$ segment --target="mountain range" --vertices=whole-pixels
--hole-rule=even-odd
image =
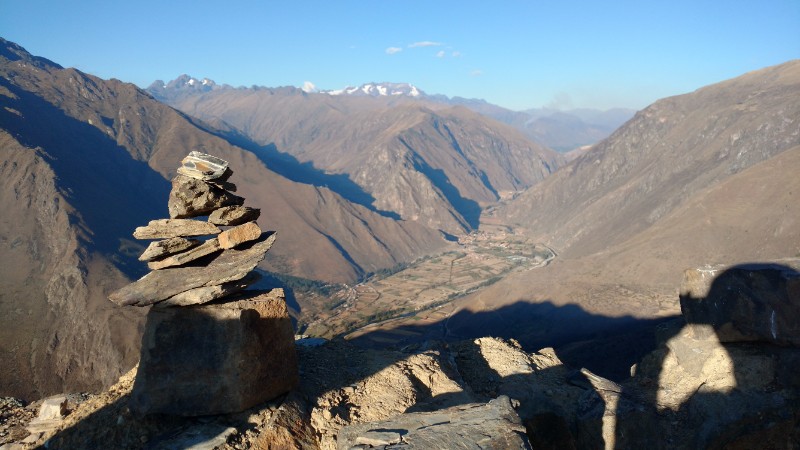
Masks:
[[[553,306],[578,306],[595,314],[611,317],[661,318],[680,312],[675,289],[686,268],[708,265],[762,262],[800,256],[800,103],[800,61],[790,61],[678,96],[662,99],[641,111],[607,139],[516,198],[484,213],[481,228],[508,227],[536,242],[546,242],[559,256],[545,268],[513,274],[484,289],[455,301],[448,325],[449,333],[465,336],[477,333],[514,337],[524,343],[545,344],[548,336],[574,328],[571,317],[555,315]],[[459,311],[488,312],[512,305],[522,305],[514,315],[485,314],[479,323],[472,319],[459,320]],[[386,327],[404,327],[400,321]],[[591,324],[582,324],[584,330],[592,330]]]
[[[308,94],[322,94],[346,97],[384,97],[391,102],[412,99],[433,105],[462,106],[515,128],[528,138],[544,146],[562,153],[588,146],[600,141],[633,116],[636,110],[625,108],[615,108],[607,110],[587,109],[567,109],[543,108],[515,111],[492,104],[484,100],[459,97],[450,97],[439,94],[428,94],[414,85],[407,83],[381,82],[383,83],[370,83],[333,90],[318,90],[314,88],[303,88],[302,91]],[[292,92],[294,88],[241,87],[237,88],[224,84],[218,84],[207,78],[198,79],[184,74],[168,82],[158,80],[152,83],[147,89],[154,97],[169,104],[178,105],[179,100],[191,95],[197,95],[219,90],[269,90],[287,93]]]
[[[188,114],[233,132],[249,142],[239,144],[252,150],[283,175],[293,179],[300,179],[302,168],[313,170],[327,177],[340,179],[350,185],[328,185],[349,199],[380,212],[441,230],[449,235],[456,235],[476,228],[481,209],[507,196],[531,186],[543,179],[564,162],[560,155],[530,141],[514,130],[467,109],[420,101],[407,97],[334,96],[323,94],[310,94],[295,88],[200,89],[195,83],[187,90],[188,80],[169,82],[166,89],[150,90],[155,97]],[[360,195],[347,195],[356,190]]]
[[[263,209],[262,228],[278,231],[282,244],[275,247],[264,266],[268,269],[322,280],[353,281],[361,274],[407,261],[446,244],[441,232],[413,221],[398,220],[347,199],[328,188],[288,179],[268,169],[258,156],[219,137],[220,131],[162,104],[131,84],[98,78],[31,55],[14,43],[0,41],[0,126],[3,143],[3,209],[0,262],[5,269],[0,274],[3,337],[0,352],[3,359],[2,391],[24,396],[69,390],[87,390],[109,382],[136,362],[141,314],[118,313],[106,300],[105,295],[142,271],[135,257],[144,247],[129,237],[134,228],[166,214],[161,209],[169,190],[168,181],[182,157],[196,149],[226,158],[237,171],[232,181],[239,185],[240,192]]]
[[[142,90],[119,80],[104,80],[32,55],[5,39],[0,42],[0,142],[4,152],[0,168],[0,267],[0,393],[35,398],[55,392],[93,390],[111,383],[137,360],[142,313],[118,311],[105,296],[144,271],[136,258],[145,246],[131,238],[132,229],[165,214],[163,208],[173,173],[189,150],[207,152],[227,160],[235,171],[231,180],[252,205],[262,208],[260,227],[278,232],[279,239],[261,269],[327,282],[356,282],[367,274],[457,246],[451,242],[473,231],[502,230],[551,247],[558,256],[545,267],[514,273],[452,303],[452,313],[443,324],[454,337],[494,334],[537,343],[556,330],[569,337],[570,318],[549,315],[543,305],[580,305],[583,311],[606,317],[659,318],[678,311],[674,289],[684,268],[709,263],[736,263],[800,255],[800,212],[797,200],[800,165],[800,62],[793,61],[654,103],[627,120],[628,111],[571,111],[580,123],[549,110],[512,112],[478,100],[446,99],[428,95],[379,95],[411,88],[377,83],[337,95],[294,88],[236,88],[186,76]],[[564,147],[591,145],[572,161],[531,139],[532,130],[555,115],[560,128],[584,131],[543,133],[566,138]],[[604,133],[625,119],[625,123],[604,140],[579,123],[594,125]],[[384,325],[386,329],[417,321],[423,313]],[[492,313],[512,304],[517,314]],[[484,314],[455,314],[459,311],[488,312]]]

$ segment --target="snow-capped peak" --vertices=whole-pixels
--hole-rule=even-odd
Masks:
[[[357,87],[348,86],[342,89],[321,91],[320,92],[332,95],[374,96],[372,97],[387,96],[403,96],[418,97],[425,94],[415,86],[408,83],[393,83],[385,82],[383,83],[367,83]]]
[[[216,83],[212,80],[208,78],[197,79],[197,78],[187,75],[182,75],[177,78],[171,82],[167,83],[166,87],[172,87],[176,88],[185,87],[190,87],[193,89],[209,90],[216,87]]]

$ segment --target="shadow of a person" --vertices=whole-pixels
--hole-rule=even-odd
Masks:
[[[637,364],[635,376],[615,388],[603,385],[602,381],[594,381],[595,390],[584,411],[584,424],[590,424],[579,433],[581,446],[587,448],[797,448],[800,443],[800,377],[794,370],[800,362],[800,275],[793,267],[775,264],[746,264],[727,268],[690,269],[685,272],[680,297],[684,322],[676,321],[661,326],[660,339],[663,345]]]

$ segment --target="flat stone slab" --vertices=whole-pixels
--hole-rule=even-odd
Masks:
[[[207,303],[214,300],[234,294],[245,289],[260,279],[261,275],[255,271],[251,272],[242,279],[214,286],[201,287],[189,290],[181,293],[155,304],[154,307],[161,307],[184,306]]]
[[[110,294],[109,299],[116,304],[121,305],[146,306],[159,302],[189,290],[201,287],[214,286],[242,279],[263,259],[266,253],[275,241],[276,233],[264,233],[253,245],[246,245],[239,249],[230,249],[217,256],[205,266],[174,267],[153,271],[134,282]]]
[[[177,174],[172,181],[172,188],[168,201],[168,207],[170,218],[187,218],[207,215],[215,210],[225,206],[240,205],[244,204],[244,198],[235,195],[209,183],[193,178]]]
[[[220,158],[207,154],[195,151],[191,151],[181,162],[181,166],[176,170],[179,174],[201,180],[210,180],[222,178],[228,168],[228,162]]]
[[[187,219],[157,219],[149,222],[147,226],[137,227],[132,235],[137,239],[168,239],[178,237],[213,235],[219,234],[221,231],[218,227],[210,223],[202,221]]]
[[[260,215],[260,209],[241,206],[228,206],[213,211],[209,216],[208,221],[213,224],[224,226],[233,226],[248,222],[257,220]]]
[[[387,420],[347,426],[341,429],[337,436],[337,450],[346,450],[357,448],[396,449],[490,449],[531,449],[524,427],[507,396],[502,396],[483,404],[467,404],[431,412],[406,413]]]
[[[181,237],[175,237],[160,241],[152,242],[149,245],[139,258],[140,261],[149,261],[171,255],[172,254],[182,252],[196,246],[202,244],[202,241],[195,239],[188,239]]]
[[[800,346],[800,259],[791,259],[772,263],[739,265],[734,267],[718,266],[685,270],[680,292],[680,301],[682,314],[698,339],[705,339],[715,334],[721,342],[765,341],[785,345]]]
[[[165,268],[184,265],[190,262],[218,251],[223,250],[220,246],[218,238],[212,238],[198,246],[186,251],[172,255],[162,259],[148,262],[148,267],[152,270],[157,270]]]
[[[238,412],[274,398],[292,389],[298,382],[298,362],[294,344],[293,331],[282,288],[266,292],[246,292],[228,301],[176,308],[154,308],[149,311],[143,335],[140,363],[130,398],[129,406],[136,415],[163,414],[182,416],[197,416]]]
[[[63,418],[66,413],[67,398],[63,395],[58,395],[44,400],[40,407],[38,415],[30,422],[26,428],[31,434],[43,432],[57,428],[62,422]]]

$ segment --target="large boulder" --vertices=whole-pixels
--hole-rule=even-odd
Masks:
[[[786,430],[800,430],[800,409],[797,405],[800,392],[800,378],[794,369],[800,362],[800,349],[760,343],[722,343],[712,334],[708,339],[695,339],[693,328],[674,323],[671,336],[662,347],[648,355],[636,368],[636,376],[612,389],[610,381],[598,382],[596,376],[591,380],[595,391],[583,397],[579,424],[582,447],[647,448],[752,448],[745,443],[761,441],[765,448],[788,448],[800,439],[798,431],[787,433]]]
[[[765,341],[785,345],[800,346],[800,274],[797,269],[800,265],[800,259],[783,260],[780,264],[752,264],[729,267],[719,266],[690,269],[685,271],[680,294],[680,302],[683,315],[697,337],[703,339],[714,333],[721,342]]]
[[[266,293],[248,292],[223,303],[210,303],[201,305],[169,308],[154,308],[150,310],[142,340],[141,359],[130,401],[130,409],[138,415],[158,413],[183,416],[195,416],[238,412],[287,392],[295,386],[298,380],[298,364],[295,350],[293,330],[281,288]]]
[[[798,321],[792,306],[796,272],[787,265],[750,265],[724,269],[688,269],[682,292],[685,318],[659,324],[656,334],[660,345],[632,369],[634,376],[619,385],[583,370],[583,375],[592,387],[579,401],[578,424],[578,448],[660,449],[683,448],[793,448],[800,445],[800,378],[795,368],[800,364],[800,348],[790,345],[791,327],[785,326]]]

